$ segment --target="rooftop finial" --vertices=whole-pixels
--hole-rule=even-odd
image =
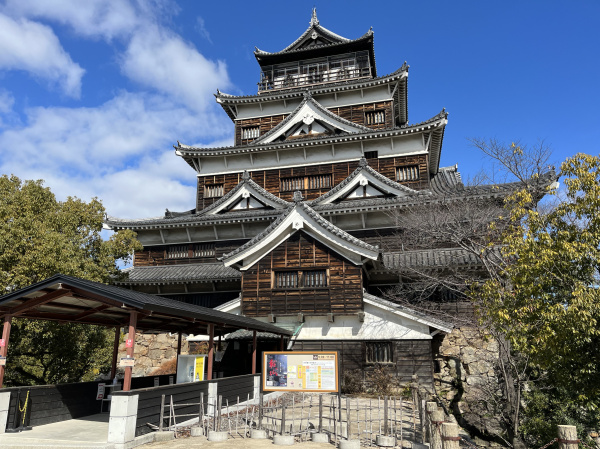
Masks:
[[[316,9],[316,7],[313,7],[312,14],[311,18],[310,25],[318,25],[319,23],[317,16]]]
[[[250,179],[250,175],[249,174],[245,169],[242,175],[242,179],[246,181]]]
[[[366,158],[363,155],[359,161],[359,167],[364,167],[368,165]]]
[[[298,203],[302,201],[303,200],[303,196],[301,192],[299,191],[294,191],[293,197],[293,201],[296,203]]]

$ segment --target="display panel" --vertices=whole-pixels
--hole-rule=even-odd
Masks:
[[[263,352],[262,387],[263,391],[296,391],[319,392],[338,392],[339,384],[338,355],[337,351],[313,352],[290,351],[286,352],[279,351]]]

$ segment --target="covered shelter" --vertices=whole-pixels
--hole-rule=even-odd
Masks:
[[[241,316],[123,288],[61,274],[57,274],[52,277],[0,297],[0,318],[4,324],[0,344],[0,389],[3,384],[5,365],[11,361],[6,359],[10,337],[11,321],[13,317],[90,324],[115,328],[115,334],[111,378],[116,374],[117,355],[121,328],[128,327],[127,357],[134,358],[135,336],[136,330],[147,332],[170,332],[179,334],[179,350],[181,345],[181,334],[204,334],[209,336],[209,347],[207,365],[207,379],[211,380],[214,351],[214,335],[222,335],[242,329],[252,332],[255,336],[257,332],[268,332],[284,337],[293,335],[291,331],[272,324]],[[126,367],[123,388],[127,392],[131,387],[132,367]],[[252,374],[256,374],[256,344],[255,342],[252,357]]]

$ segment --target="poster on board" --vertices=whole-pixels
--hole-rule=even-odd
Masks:
[[[294,351],[283,352],[279,351],[263,352],[262,381],[262,391],[295,391],[318,392],[338,392],[339,384],[338,355],[337,351],[314,352]]]

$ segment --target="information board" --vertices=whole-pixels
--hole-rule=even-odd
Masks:
[[[337,351],[319,352],[287,351],[289,352],[275,351],[271,352],[263,352],[262,381],[262,391],[295,391],[318,392],[338,392],[339,384],[338,355]]]

